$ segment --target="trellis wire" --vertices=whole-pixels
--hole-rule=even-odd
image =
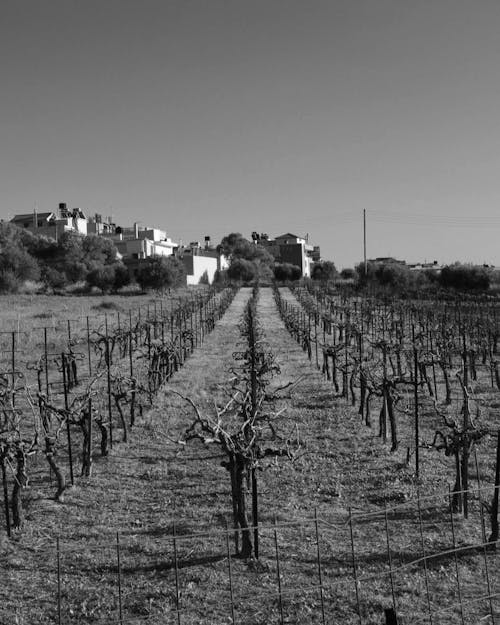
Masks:
[[[272,533],[274,546],[271,552],[266,554],[275,563],[279,623],[286,622],[284,597],[297,597],[297,593],[317,598],[313,608],[321,623],[329,622],[324,610],[323,594],[326,590],[330,596],[334,587],[320,574],[322,561],[320,526],[324,524],[316,511],[314,517],[310,519],[306,526],[311,532],[316,550],[319,583],[298,588],[284,583],[281,571],[281,557],[279,543],[279,533],[289,528],[291,524],[279,524],[276,517],[271,525],[261,528]],[[462,620],[465,624],[464,608],[475,604],[480,601],[488,600],[490,604],[489,612],[494,622],[494,613],[492,601],[499,594],[493,592],[489,580],[486,584],[487,592],[480,596],[470,597],[465,601],[462,592],[458,569],[458,556],[466,550],[467,554],[474,547],[469,544],[463,547],[457,546],[454,524],[452,538],[453,548],[445,551],[454,557],[456,565],[456,585],[458,602],[445,606],[440,605],[433,608],[427,601],[427,622],[433,622],[433,616],[459,608]],[[192,537],[214,536],[214,531],[178,536],[174,521],[170,538],[173,548],[172,552],[174,576],[175,607],[174,611],[178,625],[182,624],[182,614],[190,611],[190,604],[181,606],[182,587],[179,568],[179,540],[188,544]],[[378,582],[386,578],[390,597],[394,586],[394,575],[403,570],[409,570],[417,561],[394,567],[391,561],[391,549],[389,541],[389,528],[387,522],[384,529],[387,547],[387,569],[376,574],[359,576],[353,572],[351,580],[339,581],[338,586],[349,582],[356,590],[360,584],[365,585],[371,581]],[[228,607],[231,623],[236,624],[236,602],[245,610],[245,593],[240,589],[236,596],[234,589],[234,572],[232,568],[232,557],[229,547],[229,541],[232,530],[226,520],[224,529],[215,533],[224,535],[224,552],[227,559],[227,568],[229,587],[229,598]],[[118,614],[116,619],[96,616],[94,623],[114,622],[120,624],[136,622],[147,622],[148,618],[129,617],[122,609],[122,598],[120,552],[122,543],[119,533],[116,533],[116,551],[117,569],[116,580],[118,596]],[[58,536],[56,542],[57,568],[57,613],[62,614],[62,554],[70,558],[73,550],[62,549]],[[360,625],[369,625],[372,621],[363,618],[360,605],[358,597],[356,611]],[[399,616],[394,597],[392,606],[386,608],[385,612],[391,619]],[[268,595],[270,600],[276,590],[269,589],[260,596],[262,602]],[[425,561],[444,553],[428,554],[418,561]],[[336,601],[344,602],[344,593],[337,593]],[[388,518],[390,507],[384,508],[384,518]],[[349,515],[349,526],[353,526],[353,516]],[[253,592],[249,589],[248,598],[254,597]],[[69,610],[71,603],[64,606],[64,611]],[[422,617],[413,622],[424,622]],[[62,617],[58,616],[58,623],[62,622]],[[478,548],[487,546],[478,544]],[[353,540],[349,541],[352,549]],[[67,602],[72,599],[68,595]]]

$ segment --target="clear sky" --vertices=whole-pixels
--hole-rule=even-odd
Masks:
[[[368,257],[393,255],[411,261],[426,260],[500,263],[500,1],[491,0],[1,0],[0,15],[0,217],[11,218],[15,213],[53,210],[61,201],[90,213],[111,214],[118,225],[129,225],[135,221],[165,229],[174,240],[191,241],[210,235],[216,243],[228,232],[310,235],[310,242],[321,246],[323,256],[342,268],[362,260],[362,210],[367,210]]]

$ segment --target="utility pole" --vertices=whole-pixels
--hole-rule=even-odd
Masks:
[[[367,272],[367,268],[366,247],[366,211],[367,210],[363,209],[363,240],[364,262],[364,272],[366,278]]]

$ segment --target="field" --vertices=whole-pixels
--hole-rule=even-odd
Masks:
[[[55,476],[48,469],[43,448],[26,457],[28,482],[22,487],[23,527],[1,534],[0,613],[1,623],[171,623],[193,624],[349,623],[414,623],[499,623],[500,573],[495,545],[490,542],[500,396],[496,381],[496,309],[491,304],[469,308],[442,307],[450,326],[437,325],[438,305],[397,308],[366,303],[343,300],[339,295],[281,288],[278,295],[264,286],[255,301],[262,349],[273,356],[280,372],[265,378],[266,414],[272,416],[273,428],[261,450],[280,449],[287,453],[261,455],[245,486],[253,552],[251,558],[236,557],[246,530],[235,530],[231,473],[222,465],[228,454],[212,440],[187,440],[186,431],[197,417],[217,423],[217,410],[231,401],[246,339],[240,327],[252,289],[240,288],[222,317],[214,314],[223,294],[208,293],[206,302],[186,294],[164,299],[139,302],[75,299],[8,298],[2,304],[4,389],[17,399],[14,408],[23,413],[18,432],[27,440],[41,405],[25,401],[26,388],[53,395],[53,402],[76,401],[94,373],[101,371],[94,395],[87,393],[95,411],[106,412],[115,425],[114,444],[101,456],[98,429],[91,430],[92,474],[79,476],[85,453],[76,421],[68,425],[74,444],[75,483],[57,501]],[[124,384],[123,368],[130,379],[121,406],[128,419],[133,393],[136,409],[134,427],[120,427],[118,403],[110,408],[106,374]],[[78,384],[70,388],[50,355],[67,348],[82,354]],[[114,362],[97,351],[95,331],[108,323],[108,339],[128,330],[131,350],[120,353],[118,341]],[[161,370],[147,365],[154,347],[161,346],[170,359]],[[68,475],[69,450],[62,436],[58,450],[59,464]],[[40,377],[26,366],[47,350]],[[6,461],[8,493],[16,486],[15,467]],[[438,450],[434,435],[438,428],[447,436],[447,448]],[[456,487],[456,457],[461,461],[461,488]],[[456,421],[456,428],[444,426],[444,415]],[[367,393],[360,412],[363,374]],[[42,331],[50,326],[47,349]],[[446,335],[449,347],[445,354],[441,339]],[[7,515],[2,507],[0,521],[4,527]],[[444,401],[448,381],[450,402]]]

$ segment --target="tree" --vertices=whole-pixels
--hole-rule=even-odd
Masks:
[[[94,235],[89,235],[85,237],[77,236],[71,233],[64,233],[58,240],[51,245],[41,241],[34,245],[36,255],[49,267],[65,274],[67,282],[75,282],[86,280],[88,273],[102,267],[116,263],[117,251],[113,243],[108,239]]]
[[[376,268],[375,273],[376,279],[380,285],[384,286],[405,288],[409,286],[412,280],[411,272],[407,266],[394,263],[388,263],[386,264],[381,264]]]
[[[130,284],[131,278],[129,270],[127,266],[120,262],[112,265],[115,271],[115,277],[113,286],[113,290],[117,291],[117,290]]]
[[[116,263],[117,251],[113,243],[108,239],[94,235],[83,237],[67,232],[62,234],[57,241],[48,237],[31,232],[8,223],[0,222],[0,272],[2,276],[0,288],[6,291],[18,288],[21,282],[28,280],[37,280],[41,277],[46,284],[54,288],[66,286],[68,282],[75,282],[86,279],[88,273]],[[121,270],[120,281],[126,280],[126,275]],[[113,273],[107,270],[108,277]]]
[[[252,262],[248,260],[242,259],[237,259],[233,261],[228,269],[227,273],[230,280],[238,281],[247,282],[254,280],[258,274],[257,266]]]
[[[340,273],[341,278],[345,280],[354,280],[356,277],[356,271],[352,268],[343,268]]]
[[[234,232],[225,236],[217,247],[218,252],[226,257],[230,261],[233,259],[234,251],[238,245],[242,241],[246,241],[240,233],[234,233]]]
[[[397,294],[400,296],[404,296],[418,292],[429,287],[430,283],[429,278],[429,272],[423,271],[413,271],[407,265],[395,262],[368,262],[366,266],[366,272],[364,263],[361,263],[356,266],[356,271],[358,275],[358,285],[362,287],[368,286],[380,290],[380,294]]]
[[[322,261],[324,262],[315,263],[312,270],[311,275],[311,279],[326,282],[334,280],[338,277],[338,273],[334,263],[330,261]]]
[[[225,256],[229,261],[228,277],[232,280],[248,282],[258,277],[260,280],[272,280],[273,276],[272,268],[274,264],[274,258],[266,248],[254,242],[247,240],[239,233],[233,232],[223,238],[218,247],[218,251]]]
[[[131,280],[130,274],[128,268],[121,262],[116,262],[110,265],[99,265],[90,270],[87,276],[86,280],[89,287],[96,287],[100,289],[105,293],[112,291],[116,292],[121,288],[129,284]]]
[[[19,227],[19,241],[29,254],[36,258],[41,265],[52,258],[57,253],[58,243],[53,239],[44,235],[35,234],[27,230],[21,229]]]
[[[22,239],[21,234],[23,231],[19,228],[9,223],[4,222],[0,222],[0,251],[2,251],[4,247],[8,246],[9,244],[22,245]]]
[[[113,289],[115,281],[115,267],[111,264],[106,266],[100,266],[92,270],[88,273],[86,278],[87,284],[91,287],[97,287],[104,293],[108,293]]]
[[[452,288],[463,291],[487,291],[490,285],[490,276],[485,268],[471,265],[462,265],[457,263],[453,265],[443,267],[439,276],[439,284],[445,288]]]
[[[276,264],[274,268],[274,276],[277,281],[295,281],[300,279],[301,275],[301,269],[296,265],[289,263],[284,263],[282,264]]]
[[[81,247],[82,253],[82,261],[89,267],[94,263],[101,265],[110,265],[116,262],[117,254],[117,250],[112,241],[108,239],[95,235],[88,235],[82,239],[82,243]]]
[[[58,241],[56,254],[54,259],[55,265],[62,267],[69,281],[76,282],[85,279],[88,271],[83,259],[82,241],[80,237],[77,237],[69,233],[64,233]]]
[[[214,276],[213,280],[213,284],[222,285],[226,285],[228,280],[227,271],[228,270],[216,270]]]
[[[143,290],[153,289],[158,290],[163,290],[167,288],[180,286],[186,283],[185,270],[183,263],[176,258],[164,256],[152,256],[142,262],[136,272],[136,281]]]
[[[22,282],[29,280],[38,280],[40,276],[40,270],[37,261],[22,247],[16,246],[13,242],[9,242],[2,249],[0,253],[0,289],[4,292],[12,292],[17,290]]]
[[[238,259],[242,259],[250,261],[256,261],[264,265],[271,266],[274,262],[274,258],[266,248],[248,240],[239,233],[231,233],[223,238],[218,248],[219,252],[228,258],[230,263]]]

